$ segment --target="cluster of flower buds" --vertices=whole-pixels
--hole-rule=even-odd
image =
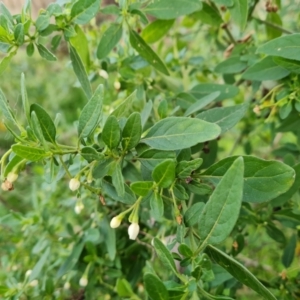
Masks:
[[[18,174],[17,173],[9,172],[5,180],[1,185],[2,190],[6,191],[10,191],[14,189],[13,182],[17,180],[18,176]]]
[[[138,223],[134,222],[133,221],[129,227],[128,226],[128,231],[129,239],[134,240],[136,239],[139,233],[140,228]],[[120,226],[122,220],[122,216],[119,215],[111,219],[110,226],[112,228],[116,228]]]
[[[276,13],[278,11],[278,7],[277,5],[272,3],[273,2],[268,0],[266,3],[265,8],[266,6],[266,11],[268,12],[272,12]]]

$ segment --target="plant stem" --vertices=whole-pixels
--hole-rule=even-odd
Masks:
[[[251,18],[257,21],[262,24],[264,24],[270,27],[278,30],[282,32],[283,33],[289,34],[293,34],[294,32],[291,31],[284,28],[279,25],[273,23],[266,20],[262,20],[258,18],[254,17]]]

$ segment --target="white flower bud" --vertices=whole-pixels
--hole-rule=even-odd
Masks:
[[[7,180],[12,183],[18,178],[18,174],[11,172],[9,172],[7,176]]]
[[[108,78],[109,77],[107,72],[106,71],[102,69],[102,70],[99,71],[99,75],[105,79],[107,80]]]
[[[122,219],[120,217],[116,216],[117,217],[112,218],[110,223],[110,227],[112,228],[116,228],[120,226]]]
[[[134,240],[135,240],[138,235],[140,228],[138,223],[132,223],[128,228],[129,239]]]
[[[38,280],[34,279],[36,280],[31,281],[29,284],[31,287],[34,287],[38,285]]]
[[[69,282],[65,282],[65,283],[63,287],[65,290],[69,290],[71,286]]]
[[[29,277],[31,275],[32,271],[31,269],[30,269],[26,271],[25,276],[25,277]]]
[[[81,278],[79,282],[80,286],[84,287],[87,286],[88,282],[88,280],[86,276],[85,276],[81,277]]]
[[[1,185],[2,190],[6,191],[10,191],[14,189],[14,187],[12,183],[13,182],[11,182],[7,180],[5,180]]]
[[[76,178],[72,178],[69,183],[69,188],[73,191],[77,191],[75,190],[79,189],[80,185],[80,181]]]
[[[121,88],[121,85],[119,81],[115,81],[114,83],[114,87],[117,91],[118,90]]]
[[[84,206],[82,202],[80,201],[81,202],[77,202],[75,206],[74,210],[76,214],[80,214],[81,212],[84,208]]]
[[[4,191],[8,191],[9,190],[7,186],[6,181],[2,183],[1,186],[2,190]]]

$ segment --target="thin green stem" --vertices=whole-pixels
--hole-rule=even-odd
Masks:
[[[237,42],[234,38],[231,32],[228,28],[228,24],[225,24],[223,28],[225,31],[231,42],[231,43],[236,44],[237,44]]]
[[[3,180],[4,179],[3,174],[5,167],[5,163],[9,155],[11,154],[12,150],[11,148],[10,150],[9,150],[2,156],[1,161],[1,180]]]
[[[282,33],[291,34],[295,33],[291,31],[284,28],[279,25],[273,23],[266,20],[262,20],[256,17],[252,17],[252,19],[253,19],[259,22],[259,23],[267,25],[267,26],[278,30],[282,32]]]
[[[60,154],[59,156],[59,159],[63,167],[70,178],[72,178],[72,176],[68,169],[68,168],[62,158]]]

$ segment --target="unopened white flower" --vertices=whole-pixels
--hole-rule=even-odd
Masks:
[[[84,287],[87,286],[88,282],[88,280],[86,276],[85,276],[81,277],[81,278],[79,282],[80,286]]]
[[[103,69],[99,71],[99,75],[105,79],[107,80],[108,78],[108,73],[104,70]]]
[[[119,81],[115,81],[114,83],[114,87],[117,91],[118,90],[121,88],[121,83]]]
[[[25,276],[25,277],[29,277],[31,275],[32,271],[31,269],[30,269],[26,271]]]
[[[29,284],[31,287],[34,287],[38,285],[38,280],[34,279],[36,280],[31,281]]]
[[[11,172],[9,172],[7,176],[7,180],[12,183],[18,178],[18,174]]]
[[[63,287],[65,290],[66,290],[70,289],[70,285],[71,286],[69,282],[66,282]]]
[[[138,223],[132,223],[128,228],[129,239],[134,240],[137,238],[140,228]]]
[[[117,217],[112,218],[110,223],[110,227],[112,228],[116,228],[120,226],[122,220],[119,216],[115,216]]]
[[[84,206],[82,202],[80,201],[76,203],[74,210],[76,214],[80,214],[81,212],[84,208]]]
[[[6,183],[6,181],[1,184],[1,189],[4,191],[8,191],[9,189]]]
[[[80,181],[76,178],[72,178],[69,183],[69,187],[72,191],[76,191],[80,186]]]

